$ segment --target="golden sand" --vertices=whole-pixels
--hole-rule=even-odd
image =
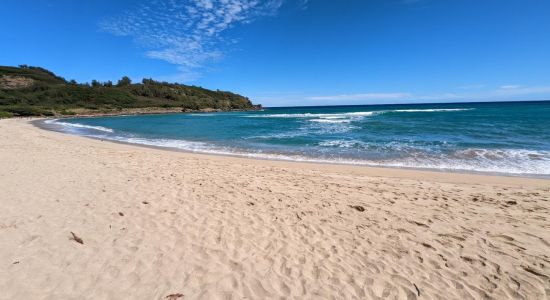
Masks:
[[[42,130],[23,120],[0,120],[0,299],[328,299],[479,299],[483,298],[546,299],[550,297],[550,180],[375,168],[268,161],[174,152],[106,142]]]

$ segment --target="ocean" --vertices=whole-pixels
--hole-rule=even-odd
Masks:
[[[484,103],[385,105],[267,108],[261,111],[247,112],[196,113],[60,119],[46,121],[49,127],[63,132],[116,141],[196,152],[234,155],[257,158],[407,168],[544,177],[550,177],[550,102],[496,102]]]

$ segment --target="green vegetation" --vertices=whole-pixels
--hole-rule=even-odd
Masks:
[[[218,110],[252,110],[260,107],[252,104],[248,98],[230,92],[209,90],[199,87],[155,81],[151,79],[144,79],[141,83],[133,84],[129,78],[125,76],[115,84],[110,81],[104,83],[94,80],[90,83],[80,84],[73,80],[68,81],[43,68],[23,65],[18,67],[10,67],[0,66],[0,117],[25,116],[73,115],[79,113],[94,114],[122,112],[131,109],[145,112],[152,108],[179,111]]]
[[[8,112],[2,111],[0,111],[0,119],[4,118],[8,118],[13,117],[13,114]]]

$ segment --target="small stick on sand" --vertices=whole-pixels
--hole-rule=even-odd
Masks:
[[[420,291],[416,284],[414,282],[413,284],[418,294],[418,297],[420,297]]]
[[[72,238],[71,239],[81,244],[84,244],[82,239],[75,234],[76,233],[70,232],[72,234]]]
[[[173,300],[183,297],[184,295],[180,293],[176,293],[178,294],[171,294],[165,297],[166,298],[170,300]]]
[[[360,212],[364,212],[365,210],[366,209],[362,206],[358,205],[350,205],[350,207],[355,209]]]

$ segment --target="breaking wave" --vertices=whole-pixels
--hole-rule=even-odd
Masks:
[[[474,110],[474,108],[455,108],[451,109],[410,109],[396,110],[392,110],[386,112],[446,112],[465,111]]]
[[[110,133],[113,133],[114,131],[113,129],[101,126],[94,126],[77,123],[74,123],[62,122],[57,119],[52,119],[54,120],[46,120],[45,123],[48,124],[53,124],[71,128],[80,129],[85,129],[98,131]]]
[[[449,106],[362,107],[353,112],[341,107],[313,108],[309,111],[303,108],[268,109],[264,112],[248,112],[213,114],[191,114],[171,115],[167,117],[132,116],[112,118],[61,119],[45,121],[51,129],[108,140],[194,152],[242,156],[253,158],[407,168],[432,169],[448,171],[482,172],[550,177],[550,137],[548,133],[547,110],[537,107],[478,104],[469,104],[463,108],[453,108]],[[459,113],[476,110],[481,113]]]
[[[285,114],[260,114],[245,116],[251,118],[323,118],[328,119],[356,117],[360,117],[371,116],[379,112],[371,111],[366,112],[361,112],[339,113],[333,113],[329,114],[321,113],[307,113]]]

